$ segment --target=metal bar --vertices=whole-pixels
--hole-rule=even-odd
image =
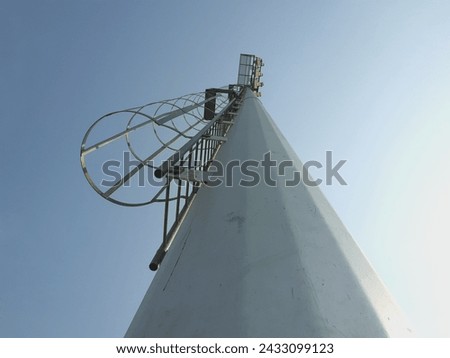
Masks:
[[[170,185],[171,179],[169,178],[167,178],[167,184],[165,202],[164,216],[163,233],[163,243],[167,242],[166,241],[167,234],[168,228],[168,217],[169,211],[170,191]]]
[[[113,184],[111,188],[104,193],[105,196],[108,197],[114,193],[118,188],[129,181],[131,177],[144,167],[145,163],[146,162],[140,162],[134,169],[129,172],[123,177]]]
[[[164,199],[157,199],[153,201],[152,200],[152,204],[154,201],[155,203],[157,202],[159,203],[166,202],[166,201],[165,197]],[[177,197],[171,197],[173,198],[169,198],[168,201],[171,202],[177,200]],[[180,198],[186,199],[188,197],[185,195],[180,195]]]
[[[179,212],[180,208],[181,188],[182,181],[180,180],[178,180],[177,196],[176,209],[175,221],[179,220],[178,219]]]
[[[189,152],[188,159],[188,169],[191,169],[192,163],[192,148]],[[186,189],[185,194],[187,197],[189,193],[189,189],[190,183],[188,182],[186,182]],[[186,200],[185,203],[186,205]]]
[[[203,168],[205,152],[204,143],[203,139],[200,139],[200,168]]]
[[[204,139],[205,143],[206,141],[207,149],[207,160],[205,164],[205,168],[206,168],[209,162],[211,154],[212,146],[213,146],[213,142],[211,141],[207,141]]]
[[[193,167],[196,168],[198,164],[198,160],[199,154],[198,155],[199,149],[199,144],[198,141],[195,145],[194,143],[195,147],[195,159],[193,165],[194,163]]]

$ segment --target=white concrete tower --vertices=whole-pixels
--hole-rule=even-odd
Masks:
[[[129,328],[125,337],[402,337],[411,335],[411,331],[389,294],[344,226],[318,187],[308,186],[301,182],[294,186],[285,186],[286,180],[293,179],[294,171],[302,173],[301,162],[249,86],[245,91],[239,110],[216,159],[225,166],[232,161],[263,161],[265,153],[270,153],[271,159],[279,163],[286,160],[292,161],[292,165],[284,169],[284,176],[277,165],[271,168],[270,174],[276,185],[264,182],[264,165],[248,167],[262,179],[254,186],[243,186],[241,180],[250,181],[255,177],[235,167],[232,178],[225,173],[224,183],[216,187],[202,186],[197,193]]]

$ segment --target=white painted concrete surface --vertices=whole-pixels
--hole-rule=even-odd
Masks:
[[[288,188],[282,185],[270,187],[262,183],[252,188],[240,187],[238,183],[242,176],[236,169],[232,187],[201,188],[174,242],[155,277],[127,332],[125,337],[362,337],[411,336],[411,331],[390,296],[318,187],[297,186]],[[302,164],[259,101],[249,90],[236,121],[217,158],[224,164],[233,159],[249,159],[262,160],[264,153],[271,151],[273,160],[294,160],[295,170],[301,171]]]

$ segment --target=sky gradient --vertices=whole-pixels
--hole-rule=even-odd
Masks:
[[[450,197],[449,176],[450,140],[450,3],[446,1],[163,1],[17,1],[0,2],[0,85],[1,175],[0,207],[0,337],[122,337],[154,275],[146,268],[161,239],[161,207],[127,208],[116,206],[100,198],[88,185],[79,165],[79,149],[84,133],[95,120],[105,113],[236,82],[239,53],[252,53],[264,59],[262,102],[301,159],[324,161],[326,150],[333,150],[333,158],[348,160],[341,172],[348,185],[321,186],[324,193],[420,336],[450,337],[449,229]]]

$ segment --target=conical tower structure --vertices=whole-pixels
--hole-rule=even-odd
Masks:
[[[309,180],[298,180],[303,172],[304,166],[281,133],[259,99],[261,59],[241,57],[238,85],[232,108],[219,116],[211,115],[209,120],[216,120],[230,124],[226,131],[213,139],[221,144],[212,153],[210,161],[193,169],[180,169],[182,153],[156,168],[157,177],[169,177],[196,184],[196,192],[170,230],[166,230],[170,238],[165,240],[152,262],[152,268],[158,270],[127,332],[125,337],[406,337],[411,335],[411,330],[386,289],[318,187]]]

